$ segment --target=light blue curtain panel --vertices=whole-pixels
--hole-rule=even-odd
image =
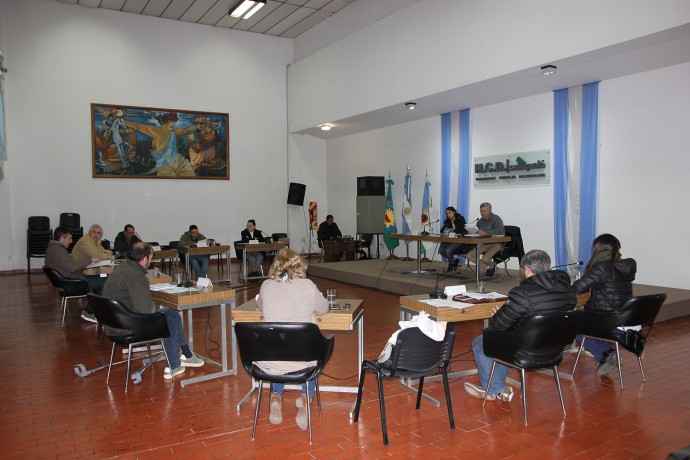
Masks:
[[[460,140],[459,163],[458,185],[457,196],[457,209],[460,214],[469,220],[469,202],[471,174],[470,119],[470,109],[465,109],[460,111]]]
[[[440,202],[441,206],[440,211],[443,218],[445,209],[449,204],[450,187],[451,149],[451,113],[446,113],[441,115],[441,198]]]
[[[568,178],[568,145],[569,111],[568,88],[554,91],[554,182],[553,186],[554,220],[555,265],[562,265],[568,262],[566,221]]]

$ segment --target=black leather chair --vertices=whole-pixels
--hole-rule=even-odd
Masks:
[[[61,326],[64,326],[65,317],[67,305],[69,299],[85,298],[91,291],[88,282],[82,279],[64,277],[59,272],[44,265],[43,270],[50,280],[54,287],[55,287],[59,290],[59,294],[62,298],[61,305]]]
[[[371,259],[371,245],[373,241],[374,235],[372,234],[358,234],[357,239],[357,251],[360,256],[360,259]]]
[[[623,389],[623,382],[619,341],[619,336],[612,332],[619,327],[642,326],[641,332],[646,339],[649,334],[660,309],[666,299],[665,293],[633,297],[626,302],[618,312],[604,312],[585,309],[582,324],[578,332],[584,337],[580,345],[572,373],[574,375],[581,354],[585,343],[588,338],[605,341],[615,345],[618,363],[619,381]],[[637,356],[643,382],[645,377],[641,359],[644,351],[639,353],[629,350]]]
[[[495,254],[492,258],[495,265],[502,263],[504,264],[504,274],[508,274],[511,279],[512,277],[507,268],[507,263],[510,258],[517,257],[519,262],[520,262],[525,253],[521,233],[520,227],[508,225],[504,226],[505,235],[511,237],[511,241],[504,244],[502,250]]]
[[[572,343],[578,330],[583,315],[582,310],[569,310],[537,314],[524,318],[515,329],[504,332],[488,328],[484,330],[483,337],[484,354],[494,360],[487,387],[490,387],[496,364],[499,363],[520,370],[524,420],[527,426],[527,408],[525,370],[531,371],[552,368],[565,418],[566,413],[558,373],[558,364],[562,363],[564,347]]]
[[[132,378],[136,383],[140,383],[140,374],[147,368],[155,363],[160,356],[164,354],[168,366],[170,366],[168,358],[163,345],[163,339],[169,336],[169,332],[165,315],[159,312],[148,314],[134,312],[118,301],[93,294],[88,294],[88,300],[98,321],[105,326],[120,329],[127,329],[131,333],[124,335],[120,335],[106,334],[113,343],[106,382],[108,385],[117,343],[128,348],[126,381],[125,392],[128,392],[128,384],[133,351],[135,347],[146,345],[149,353],[141,358],[148,357],[148,363],[143,368],[132,374]],[[161,345],[163,352],[156,355],[152,355],[150,346],[157,343]],[[114,363],[119,364],[125,361]]]
[[[238,247],[238,244],[242,244],[242,240],[236,240],[238,241],[234,241],[233,245],[236,255],[236,257],[239,263],[238,278],[242,272],[245,277],[247,275],[243,273],[244,269],[243,260],[243,254],[244,252],[242,248]]]
[[[287,247],[289,248],[289,239],[287,233],[272,233],[271,236],[271,240],[274,242],[285,242]]]
[[[60,225],[69,229],[72,234],[73,240],[71,244],[69,245],[68,250],[70,254],[74,246],[83,235],[83,228],[80,224],[80,215],[77,213],[60,213]]]
[[[32,216],[28,218],[27,237],[27,272],[29,276],[31,273],[31,258],[44,258],[47,247],[52,237],[52,230],[50,227],[50,219],[46,216]]]
[[[443,341],[439,342],[432,339],[423,334],[418,328],[410,328],[400,331],[390,359],[383,363],[366,360],[362,362],[358,392],[354,410],[353,422],[357,422],[358,420],[366,371],[375,372],[377,377],[383,440],[384,445],[388,444],[387,422],[386,417],[383,386],[383,378],[404,378],[419,379],[416,406],[419,410],[423,389],[424,377],[441,370],[444,385],[450,428],[455,429],[453,412],[447,373],[447,369],[451,358],[455,337],[455,324],[448,322],[446,329],[446,334]]]
[[[310,323],[273,323],[269,322],[255,323],[240,323],[235,324],[235,332],[241,361],[244,368],[252,378],[259,381],[257,401],[252,434],[252,440],[254,440],[261,399],[263,382],[303,383],[316,378],[316,391],[319,413],[321,414],[320,396],[317,378],[331,357],[334,345],[334,337],[324,337],[316,324]],[[284,375],[277,375],[267,374],[254,364],[255,361],[315,361],[317,365]],[[310,445],[312,440],[310,404],[306,404],[309,436]]]

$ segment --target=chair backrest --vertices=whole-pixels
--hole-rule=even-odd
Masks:
[[[531,350],[550,349],[554,348],[558,349],[562,349],[567,345],[573,342],[577,333],[583,314],[582,310],[564,310],[532,315],[523,319],[516,329],[516,334],[519,338],[517,349]]]
[[[392,376],[399,372],[404,371],[426,374],[431,372],[435,369],[446,366],[450,362],[455,338],[455,323],[447,322],[446,331],[443,341],[439,342],[428,337],[418,328],[414,327],[402,330],[398,335],[391,357],[391,366]]]
[[[329,360],[333,350],[333,337],[325,338],[316,324],[305,323],[241,322],[235,325],[235,331],[240,357],[244,367],[251,374],[250,370],[254,361],[317,361],[319,366],[323,366]]]
[[[132,331],[132,341],[145,341],[168,337],[169,333],[166,319],[163,313],[157,312],[150,314],[145,314],[132,311],[127,306],[116,300],[93,294],[88,294],[89,304],[93,310],[95,316],[99,323],[112,328],[120,329],[124,329]]]
[[[178,249],[179,245],[179,240],[177,241],[170,241],[168,245],[171,249]]]
[[[66,296],[84,296],[91,292],[88,282],[82,279],[64,277],[56,270],[44,265],[43,270],[53,285],[55,287],[63,291],[59,295]]]
[[[76,213],[60,213],[60,225],[68,228],[72,230],[77,229],[81,227],[80,222],[80,215]]]
[[[234,247],[237,259],[239,260],[243,258],[243,249],[239,248],[238,245],[239,244],[243,243],[242,242],[241,240],[236,240],[238,241],[234,241],[233,245]]]
[[[30,216],[28,219],[28,229],[34,231],[50,231],[50,221],[49,217],[45,216]]]
[[[629,326],[642,325],[643,327],[650,326],[653,324],[667,296],[665,293],[656,294],[632,297],[623,305],[618,314],[619,321],[619,325],[624,326]]]
[[[520,262],[524,254],[524,249],[520,227],[509,225],[504,225],[504,234],[511,237],[511,241],[504,244],[504,248],[493,257],[499,261],[503,261],[516,256]]]

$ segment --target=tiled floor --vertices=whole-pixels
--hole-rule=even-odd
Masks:
[[[266,391],[255,442],[251,440],[254,399],[238,412],[235,407],[250,385],[245,374],[183,387],[162,379],[162,364],[143,374],[143,382],[124,393],[124,368],[114,369],[109,388],[105,383],[105,370],[80,379],[72,370],[77,362],[93,368],[97,359],[108,360],[110,344],[99,350],[94,325],[80,321],[77,307],[70,308],[64,329],[59,327],[59,297],[42,273],[34,273],[30,278],[25,275],[0,276],[0,308],[4,316],[0,328],[3,370],[0,374],[0,458],[72,459],[77,458],[272,458],[319,459],[390,458],[622,458],[664,459],[669,452],[690,444],[690,400],[686,394],[690,375],[690,317],[658,325],[650,337],[644,362],[648,380],[643,384],[635,362],[629,354],[624,357],[625,390],[621,390],[616,377],[597,378],[591,358],[579,366],[575,381],[562,383],[568,416],[563,419],[553,379],[541,374],[528,374],[529,427],[523,424],[521,398],[517,394],[512,403],[490,402],[482,409],[482,402],[465,395],[460,378],[451,381],[456,430],[450,431],[445,408],[423,403],[419,411],[414,411],[414,395],[403,390],[395,381],[385,382],[390,444],[383,447],[374,376],[367,378],[359,424],[350,421],[348,415],[355,395],[343,393],[322,393],[323,417],[313,417],[314,443],[309,445],[307,435],[294,424],[294,396],[286,392],[283,425],[275,426],[268,422]],[[398,296],[314,278],[321,289],[337,288],[339,297],[362,298],[365,302],[365,357],[376,357],[390,334],[398,327]],[[336,336],[336,352],[319,383],[356,385],[356,336],[343,333]],[[473,368],[470,342],[481,330],[482,322],[460,323],[452,370]],[[198,310],[195,315],[197,349],[206,333],[206,348],[212,348],[219,337],[217,308]],[[441,383],[429,382],[424,390],[437,398],[444,397]],[[238,293],[238,304],[258,293],[258,284]],[[184,377],[210,372],[210,366],[188,370]],[[571,369],[574,357],[568,355],[562,369]],[[466,378],[476,383],[476,375]]]

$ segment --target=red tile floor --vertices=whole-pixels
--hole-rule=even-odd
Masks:
[[[419,411],[414,410],[415,396],[402,389],[396,380],[385,383],[390,445],[383,446],[374,376],[367,377],[359,424],[347,417],[355,396],[347,393],[322,393],[323,417],[313,413],[313,445],[295,423],[294,396],[286,392],[282,425],[269,424],[265,391],[255,442],[251,437],[255,398],[237,412],[236,405],[251,384],[243,370],[238,375],[182,387],[163,379],[161,364],[143,374],[143,381],[124,392],[124,367],[116,368],[107,387],[104,370],[80,379],[72,370],[77,362],[93,368],[97,359],[109,359],[110,342],[101,351],[96,339],[96,326],[79,320],[79,307],[70,307],[64,329],[59,326],[59,296],[43,274],[35,271],[30,278],[26,275],[0,275],[0,306],[4,319],[0,325],[3,370],[0,374],[0,458],[72,459],[83,458],[177,458],[293,458],[297,459],[460,458],[622,458],[663,459],[671,451],[690,445],[690,401],[687,391],[690,374],[690,317],[659,324],[652,332],[644,360],[647,379],[643,384],[635,360],[625,354],[623,366],[625,389],[621,389],[616,376],[597,378],[591,357],[579,366],[575,381],[562,383],[568,416],[563,418],[552,377],[540,374],[528,374],[529,427],[524,425],[519,393],[511,403],[491,402],[482,408],[482,401],[465,395],[461,378],[450,381],[457,429],[450,431],[445,408],[423,402]],[[339,297],[365,299],[365,357],[375,358],[398,323],[398,296],[321,279],[313,279],[321,289],[337,288]],[[320,380],[321,385],[345,384],[356,385],[356,335],[337,333],[334,357]],[[195,311],[195,335],[198,352],[203,347],[218,356],[215,341],[219,342],[218,311],[214,307]],[[459,324],[452,371],[473,368],[470,340],[482,330],[481,322]],[[424,391],[443,401],[443,390],[440,382],[428,382]],[[258,293],[258,284],[238,292],[238,305]],[[198,369],[187,369],[185,377],[211,372],[208,365]],[[566,357],[562,370],[572,368],[573,355]],[[476,375],[465,378],[476,383]]]

